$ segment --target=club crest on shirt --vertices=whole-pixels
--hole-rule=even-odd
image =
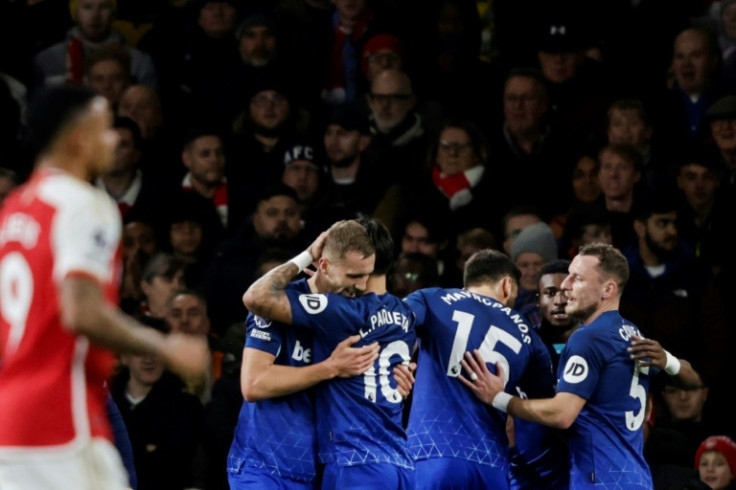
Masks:
[[[105,235],[105,234],[104,230],[99,229],[95,231],[93,238],[95,243],[98,248],[106,248],[108,244],[108,241]]]
[[[569,358],[565,366],[563,377],[564,380],[569,383],[578,383],[582,381],[587,377],[589,369],[586,360],[580,356],[574,355]]]
[[[254,315],[254,321],[256,325],[259,329],[266,329],[270,327],[272,323],[270,319],[266,319],[257,315]]]
[[[323,294],[303,294],[299,296],[299,300],[301,304],[308,313],[313,314],[317,314],[323,311],[327,307],[328,301],[327,296]]]

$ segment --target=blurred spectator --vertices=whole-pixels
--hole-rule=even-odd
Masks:
[[[272,247],[286,248],[294,255],[306,246],[298,199],[295,190],[284,184],[278,183],[266,187],[260,192],[256,209],[250,218],[244,222],[234,236],[223,241],[216,249],[200,288],[207,301],[214,333],[221,335],[232,323],[244,321],[247,313],[241,299],[243,293],[255,278],[257,261],[263,252]]]
[[[538,292],[538,277],[541,270],[546,264],[559,257],[557,242],[553,232],[549,225],[543,221],[524,227],[510,246],[510,256],[521,272],[518,295],[514,304],[514,308],[525,316],[533,328],[538,329],[541,324],[541,317],[537,300]]]
[[[600,197],[601,193],[600,184],[598,178],[598,167],[597,156],[587,153],[583,153],[576,161],[572,173],[572,197],[574,203],[593,203]]]
[[[596,44],[589,37],[581,20],[564,13],[553,13],[539,28],[537,59],[544,77],[549,83],[549,103],[552,110],[550,115],[554,125],[560,125],[572,134],[575,140],[585,144],[602,142],[605,138],[605,124],[606,111],[612,99],[613,89],[600,61],[588,56],[588,50]]]
[[[488,165],[488,149],[486,140],[478,127],[467,120],[449,120],[444,122],[435,142],[431,146],[428,152],[427,162],[429,167],[417,175],[417,182],[412,192],[404,192],[405,199],[409,204],[409,212],[418,212],[422,210],[436,211],[439,216],[447,216],[450,221],[446,223],[451,236],[471,228],[480,227],[489,229],[494,228],[501,217],[501,208],[503,201],[495,190],[499,182],[493,167]]]
[[[736,95],[726,95],[715,102],[705,113],[710,127],[710,131],[714,145],[711,147],[714,153],[713,158],[723,166],[724,173],[721,187],[731,191],[736,190]]]
[[[193,193],[179,193],[171,196],[165,223],[161,225],[165,232],[163,242],[165,250],[187,265],[184,281],[188,286],[196,288],[199,284],[210,260],[214,247],[218,245],[222,236],[217,218],[210,208],[205,205],[208,203]]]
[[[324,163],[323,156],[317,153],[317,149],[311,139],[299,139],[284,154],[284,167],[281,182],[295,190],[299,201],[301,215],[307,226],[316,235],[331,225],[333,222],[326,223],[330,216],[324,216],[323,209],[326,204],[323,194],[330,178],[327,174],[328,168]]]
[[[181,136],[187,126],[181,121],[167,117],[165,120],[158,92],[147,86],[140,84],[135,84],[128,87],[121,96],[117,112],[119,116],[127,117],[135,121],[140,129],[142,140],[142,158],[140,166],[142,172],[159,185],[166,187],[176,186],[185,172],[180,162],[181,146]]]
[[[688,466],[694,459],[699,443],[709,435],[720,432],[718,426],[709,418],[708,403],[709,388],[702,377],[698,386],[684,388],[676,385],[666,377],[661,377],[662,382],[655,386],[655,424],[659,437],[654,440],[647,441],[646,457],[658,463],[665,463],[677,466]]]
[[[124,90],[131,84],[132,77],[131,70],[131,59],[129,53],[117,45],[112,45],[91,52],[85,59],[84,77],[85,83],[91,87],[98,93],[106,98],[114,113]]]
[[[514,241],[526,226],[543,221],[541,212],[537,207],[528,205],[512,207],[504,216],[502,220],[503,234],[504,240],[502,246],[505,253],[510,256],[511,254],[511,247]]]
[[[444,220],[437,221],[432,213],[425,212],[413,215],[406,221],[398,234],[401,238],[399,252],[400,254],[417,253],[422,253],[435,259],[440,283],[444,287],[455,287],[458,285],[452,283],[456,278],[457,274],[453,271],[452,256],[450,245],[450,238],[447,228],[443,226]]]
[[[144,297],[141,285],[143,270],[148,261],[158,250],[158,245],[154,228],[147,221],[132,221],[124,224],[122,234],[123,256],[123,269],[120,290],[120,301],[121,309],[132,316],[140,315],[140,306]]]
[[[437,122],[449,117],[469,119],[481,124],[486,121],[490,95],[496,93],[497,78],[492,66],[480,59],[481,37],[481,23],[478,10],[478,2],[468,2],[461,0],[439,0],[425,3],[422,12],[412,11],[408,14],[413,25],[405,28],[417,31],[416,35],[410,31],[408,41],[411,54],[407,62],[407,68],[416,82],[416,93],[438,113]],[[435,121],[426,120],[426,125],[431,128],[437,127]]]
[[[122,220],[126,223],[142,219],[148,221],[155,226],[161,225],[161,208],[166,199],[166,192],[150,181],[140,170],[140,163],[142,155],[142,140],[140,131],[137,124],[131,119],[124,117],[116,117],[113,126],[119,137],[114,162],[111,169],[97,178],[96,185],[107,192],[116,201]]]
[[[181,187],[184,191],[194,193],[202,197],[209,207],[215,210],[221,225],[220,230],[227,228],[230,221],[228,183],[225,177],[226,159],[224,144],[220,134],[213,128],[201,127],[203,128],[192,128],[187,135],[181,157],[182,162],[187,171],[181,183]]]
[[[632,224],[633,220],[633,210],[636,199],[640,196],[638,184],[641,178],[641,155],[635,148],[625,145],[606,145],[598,153],[598,176],[602,194],[598,201],[602,208],[608,211],[611,222],[611,230],[613,237],[613,243],[616,247],[621,249],[635,240]]]
[[[203,296],[194,289],[181,289],[174,292],[168,300],[165,319],[171,332],[179,332],[207,339],[211,358],[207,377],[200,383],[187,382],[187,388],[189,392],[197,396],[202,404],[206,405],[211,399],[211,392],[214,381],[220,375],[221,369],[222,355],[216,355],[212,348],[218,340],[210,334],[210,323],[208,315],[206,302]]]
[[[563,256],[572,260],[577,253],[580,247],[588,243],[599,242],[613,245],[612,226],[609,212],[594,203],[581,203],[574,207],[568,212],[563,233],[560,239],[560,250]]]
[[[400,39],[392,34],[384,33],[379,33],[368,39],[363,48],[361,59],[361,70],[365,79],[365,85],[362,89],[362,95],[365,95],[375,78],[384,71],[389,69],[398,70],[404,70],[405,64],[405,53],[403,45]]]
[[[653,127],[644,105],[640,99],[621,98],[616,100],[609,106],[607,116],[607,143],[614,145],[628,145],[637,149],[641,153],[642,169],[642,183],[648,188],[653,188],[665,183],[671,183],[671,170],[669,166],[671,159],[675,157],[668,148],[668,145],[656,138]]]
[[[35,87],[63,83],[82,84],[84,74],[84,61],[91,51],[112,44],[121,46],[129,54],[131,62],[130,69],[134,81],[153,87],[157,87],[157,75],[152,59],[148,54],[125,45],[123,37],[112,29],[112,24],[115,17],[116,0],[73,0],[68,3],[75,27],[68,32],[67,39],[38,53],[33,59]]]
[[[175,290],[185,287],[184,281],[186,266],[184,262],[170,254],[158,252],[147,261],[143,269],[141,279],[141,289],[145,298],[140,305],[139,317],[152,317],[156,319],[164,319],[166,314],[166,305]]]
[[[661,127],[666,128],[668,138],[672,138],[672,145],[683,142],[702,143],[707,136],[706,111],[716,101],[726,93],[722,77],[720,52],[713,32],[706,27],[696,26],[684,29],[679,33],[674,42],[672,64],[672,80],[666,104],[659,112],[661,118]]]
[[[381,173],[381,185],[388,188],[387,201],[383,202],[377,215],[395,233],[395,228],[405,217],[401,211],[402,206],[395,203],[404,195],[411,192],[417,179],[426,168],[425,157],[430,144],[430,139],[424,119],[417,109],[417,101],[410,78],[405,72],[395,69],[387,69],[379,73],[373,80],[366,100],[370,111],[370,130],[372,141],[366,152],[366,158],[372,168]]]
[[[723,169],[718,163],[704,155],[696,153],[683,158],[676,174],[677,185],[683,196],[682,203],[678,211],[678,227],[680,236],[694,251],[698,260],[710,268],[714,276],[718,278],[732,253],[729,246],[730,226],[732,219],[732,208],[729,203],[734,198],[719,192]]]
[[[233,101],[222,95],[230,94],[228,78],[231,68],[239,58],[235,36],[235,31],[238,24],[238,2],[234,0],[196,0],[193,4],[196,22],[194,29],[184,38],[179,46],[174,47],[176,51],[159,54],[168,57],[173,57],[178,65],[170,76],[173,83],[168,89],[177,92],[176,97],[185,105],[187,114],[200,124],[213,124],[221,120],[226,120],[233,116]]]
[[[699,473],[700,480],[705,483],[713,490],[726,490],[736,488],[736,443],[729,436],[718,435],[709,437],[703,441],[698,449],[695,460],[695,466]]]
[[[153,356],[128,354],[121,356],[123,368],[111,381],[111,393],[125,422],[133,448],[139,490],[179,490],[183,488],[201,488],[203,475],[203,461],[197,461],[197,454],[201,449],[204,411],[201,402],[194,396],[184,391],[184,384],[180,378],[166,370],[161,360]],[[169,330],[163,320],[147,319],[145,324],[160,331]]]
[[[146,141],[152,141],[156,136],[163,123],[163,118],[161,106],[157,93],[149,87],[139,84],[126,88],[120,98],[119,106],[117,111],[119,115],[131,118],[137,123],[140,128],[142,138]]]
[[[622,249],[629,262],[630,278],[620,304],[621,313],[637,325],[644,336],[656,339],[677,357],[688,359],[709,382],[713,396],[723,396],[729,390],[731,375],[725,356],[727,346],[727,333],[723,301],[709,268],[697,260],[693,252],[679,236],[677,226],[677,197],[671,189],[662,189],[641,200],[634,211],[634,226],[637,242]]]
[[[346,217],[351,217],[357,213],[372,214],[386,191],[388,185],[383,177],[366,159],[366,151],[373,142],[368,127],[367,115],[355,104],[345,104],[334,109],[328,119],[323,138],[324,148],[329,167],[324,196],[320,197],[325,203],[320,207],[327,213],[324,219],[333,221]]]
[[[236,199],[233,209],[237,212],[237,220],[231,224],[237,226],[254,210],[255,203],[254,199],[264,187],[280,181],[283,171],[283,154],[294,143],[294,139],[301,136],[308,117],[295,103],[289,88],[284,78],[270,78],[255,81],[250,85],[252,90],[248,93],[246,105],[233,124],[235,154],[228,168],[228,179],[234,190],[232,197]]]
[[[376,15],[369,0],[331,0],[335,7],[331,24],[333,36],[327,54],[329,61],[325,75],[322,96],[323,101],[330,106],[353,102],[357,100],[359,93],[360,70],[362,50],[367,40],[376,32],[383,32],[383,21],[380,15]]]
[[[498,249],[498,243],[496,238],[488,229],[477,227],[461,232],[456,238],[455,249],[457,253],[456,267],[461,273],[464,271],[466,262],[475,252],[486,249]]]
[[[399,254],[394,263],[387,279],[387,286],[390,293],[400,298],[404,297],[418,289],[432,287],[436,287],[440,284],[436,259],[420,252],[409,252]]]
[[[539,70],[531,68],[518,68],[510,71],[503,88],[503,123],[493,130],[490,147],[494,149],[489,165],[498,175],[499,182],[523,182],[523,186],[499,186],[497,192],[501,197],[503,213],[515,205],[530,204],[544,210],[547,219],[558,213],[565,211],[566,203],[559,198],[560,190],[568,187],[568,177],[573,160],[573,144],[566,129],[550,125],[550,103],[547,88],[548,84]]]

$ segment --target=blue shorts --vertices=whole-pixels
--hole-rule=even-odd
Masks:
[[[244,466],[238,471],[228,471],[228,482],[231,490],[250,489],[281,490],[315,490],[319,487],[313,482],[307,483],[286,478],[275,475],[260,469]]]
[[[415,461],[416,475],[416,490],[439,490],[488,489],[500,490],[510,488],[507,477],[502,468],[470,462],[466,460],[453,458],[433,458]]]
[[[415,486],[415,473],[413,469],[404,468],[388,463],[372,463],[350,466],[341,466],[334,464],[329,464],[325,466],[322,483],[322,490],[341,490],[345,489],[356,490],[373,490],[378,489],[413,490]]]

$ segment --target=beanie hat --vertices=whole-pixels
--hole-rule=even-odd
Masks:
[[[526,252],[532,252],[536,253],[542,257],[548,262],[558,258],[558,251],[557,242],[553,231],[549,225],[543,222],[538,222],[523,228],[517,237],[512,243],[510,250],[511,254],[511,258],[515,261],[520,254]]]
[[[71,17],[76,23],[78,16],[77,18],[77,13],[79,0],[69,0],[69,8]],[[112,10],[115,11],[117,10],[117,0],[109,0]]]
[[[707,451],[717,451],[724,455],[731,470],[732,474],[736,475],[736,443],[728,437],[724,435],[718,435],[716,436],[711,436],[704,440],[698,448],[695,457],[695,469],[699,467],[702,454]]]
[[[385,50],[390,50],[395,52],[403,61],[404,55],[404,50],[400,39],[393,35],[382,33],[371,37],[365,44],[362,53],[361,67],[364,74],[367,73],[368,60],[370,56],[378,51]]]

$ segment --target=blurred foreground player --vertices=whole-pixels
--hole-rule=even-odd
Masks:
[[[85,87],[57,86],[40,92],[29,108],[28,126],[38,155],[36,168],[26,184],[9,196],[0,213],[0,486],[3,490],[28,489],[127,489],[127,479],[118,454],[111,441],[112,435],[105,409],[106,392],[105,384],[114,362],[114,352],[158,355],[170,369],[188,378],[203,375],[208,354],[203,340],[184,335],[167,335],[141,326],[117,308],[117,294],[121,270],[120,253],[121,222],[115,203],[105,194],[88,183],[110,166],[117,139],[107,101]]]

